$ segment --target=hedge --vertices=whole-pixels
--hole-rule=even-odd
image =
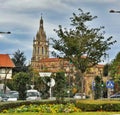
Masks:
[[[12,108],[16,108],[23,105],[28,105],[32,104],[36,105],[45,104],[58,104],[62,103],[60,104],[74,103],[76,107],[80,109],[82,111],[120,111],[120,101],[115,100],[117,101],[105,100],[106,101],[102,100],[77,100],[61,101],[62,102],[58,101],[60,102],[54,100],[52,101],[53,100],[49,101],[48,100],[46,101],[41,100],[39,101],[24,101],[8,102],[1,102],[0,105],[0,112],[4,111],[2,110],[7,110],[11,108],[12,110]]]

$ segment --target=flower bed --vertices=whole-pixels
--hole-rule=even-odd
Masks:
[[[10,112],[14,113],[15,112],[16,113],[17,112],[21,113],[19,112],[32,112],[47,113],[63,113],[61,112],[68,113],[77,112],[82,111],[76,107],[75,106],[74,104],[68,103],[66,104],[49,104],[35,105],[29,104],[31,105],[23,105],[17,108],[13,109],[4,110],[1,112],[6,113],[12,113]]]

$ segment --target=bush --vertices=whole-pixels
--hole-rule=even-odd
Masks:
[[[61,112],[67,113],[78,112],[81,110],[77,108],[76,108],[74,104],[72,103],[69,103],[65,104],[43,104],[37,105],[33,104],[27,105],[23,105],[19,107],[12,109],[4,110],[1,112],[8,113],[15,113],[28,112],[32,112],[47,113],[63,113]]]
[[[103,100],[76,100],[78,101],[74,100],[64,101],[59,102],[54,100],[46,101],[48,100],[44,101],[42,100],[40,101],[24,101],[10,102],[6,102],[2,103],[1,101],[0,106],[0,112],[7,112],[8,110],[12,112],[16,111],[17,112],[28,112],[26,111],[33,112],[31,111],[36,112],[52,112],[50,113],[54,112],[56,113],[59,112],[66,112],[70,113],[68,112],[83,111],[120,111],[120,102],[116,100],[116,101],[107,100],[101,101]]]
[[[82,110],[83,111],[120,111],[120,102],[118,101],[112,101],[108,100],[106,101],[99,100],[95,101],[78,101],[75,103],[76,107]]]

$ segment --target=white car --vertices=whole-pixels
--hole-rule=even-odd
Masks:
[[[74,96],[75,99],[86,99],[86,97],[85,93],[76,93]]]
[[[2,101],[2,97],[0,97],[0,101]]]
[[[19,99],[19,95],[18,91],[11,91],[7,93],[7,95],[8,99],[5,101],[17,101]]]
[[[8,97],[7,101],[17,101],[19,96],[19,93],[12,93],[14,94],[9,94]]]
[[[17,101],[17,98],[13,97],[10,97],[6,100],[9,101]]]
[[[40,100],[41,99],[40,94],[40,92],[36,90],[32,89],[31,90],[27,90],[27,96],[26,100]]]

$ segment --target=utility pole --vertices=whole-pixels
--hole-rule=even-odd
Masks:
[[[111,10],[108,12],[113,13],[120,13],[120,11],[115,10]]]

